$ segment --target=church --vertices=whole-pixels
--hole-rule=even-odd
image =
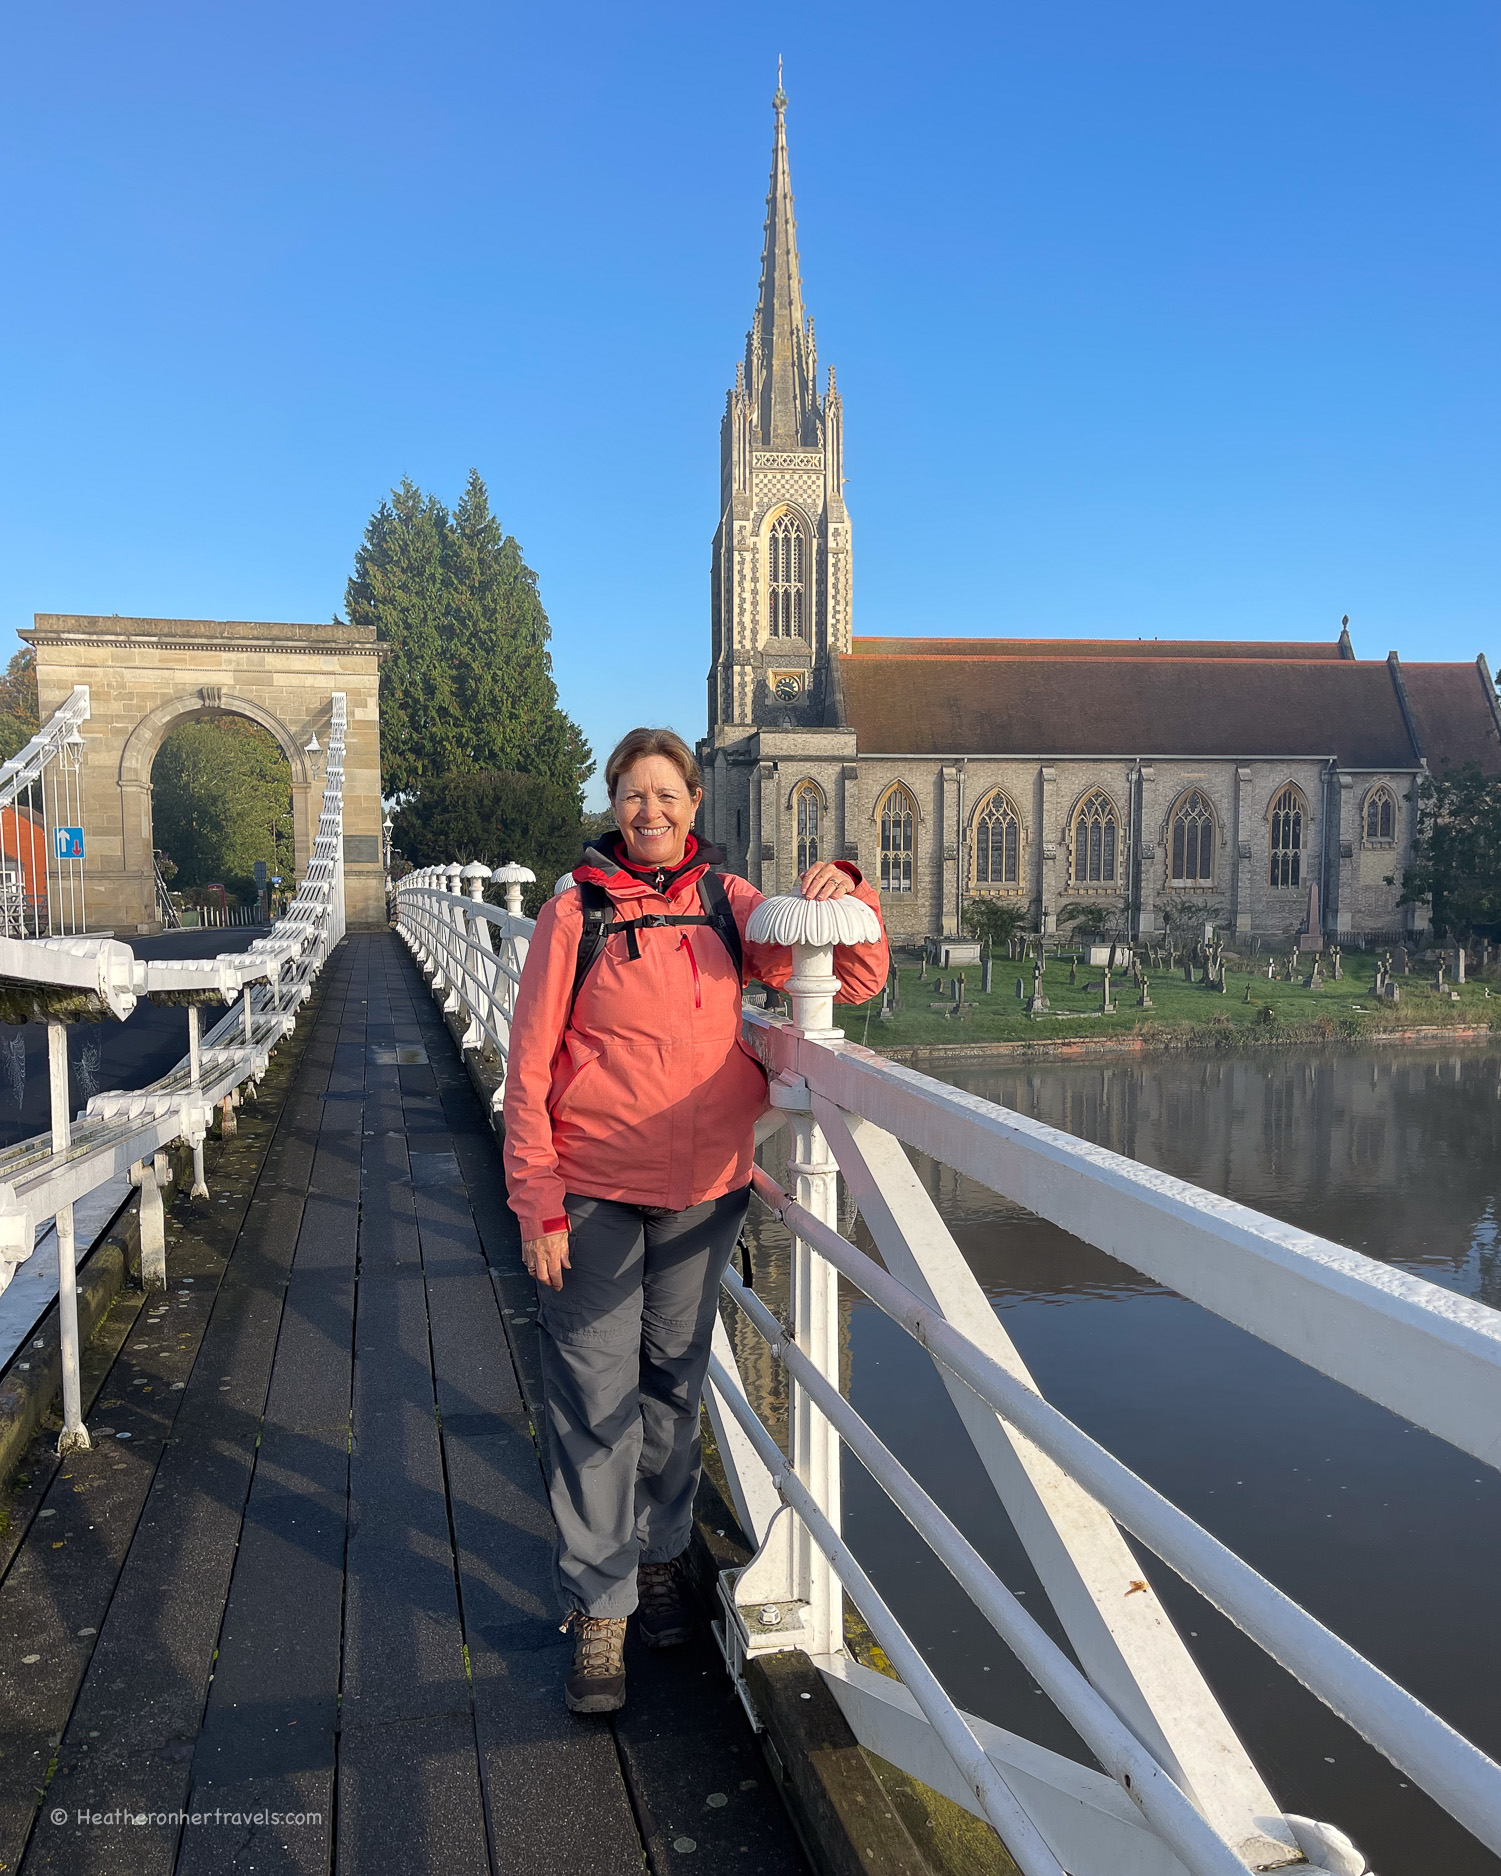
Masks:
[[[786,97],[778,86],[758,304],[721,425],[721,512],[712,552],[711,645],[702,825],[731,866],[769,893],[788,891],[813,859],[852,859],[880,888],[887,927],[899,941],[959,933],[966,901],[990,896],[1022,907],[1032,930],[1055,931],[1062,907],[1098,902],[1142,937],[1162,931],[1174,901],[1206,907],[1234,940],[1284,941],[1316,920],[1327,937],[1420,930],[1422,910],[1398,905],[1420,777],[1471,761],[1501,773],[1501,711],[1484,655],[1468,665],[1357,659],[1347,629],[1330,642],[867,638],[854,634],[852,523],[843,498],[843,411],[832,366],[820,391],[813,322],[803,307],[785,123]]]

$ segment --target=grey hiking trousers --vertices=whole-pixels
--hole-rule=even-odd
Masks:
[[[748,1206],[749,1189],[744,1188],[679,1212],[568,1194],[565,1203],[570,1223],[570,1263],[560,1291],[537,1285],[549,1493],[557,1528],[556,1571],[564,1608],[596,1616],[625,1617],[637,1608],[636,1564],[674,1559],[688,1546],[701,1463],[700,1407],[719,1288]]]

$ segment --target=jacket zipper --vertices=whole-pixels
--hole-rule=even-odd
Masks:
[[[680,938],[680,950],[686,950],[692,973],[695,997],[695,1009],[702,1009],[702,1002],[699,971],[696,962],[695,955],[686,931]]]

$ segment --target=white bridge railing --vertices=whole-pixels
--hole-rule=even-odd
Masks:
[[[233,1133],[242,1089],[262,1079],[274,1046],[289,1032],[319,970],[344,933],[342,798],[346,710],[344,693],[334,693],[320,819],[308,868],[287,913],[245,951],[204,959],[139,961],[126,944],[104,938],[0,939],[0,1021],[41,1020],[48,1025],[52,1120],[50,1133],[0,1151],[0,1291],[32,1254],[49,1219],[55,1224],[64,1411],[59,1450],[89,1445],[81,1415],[73,1208],[78,1201],[118,1180],[140,1188],[141,1277],[147,1288],[166,1287],[163,1187],[172,1178],[166,1149],[181,1142],[193,1150],[194,1195],[207,1196],[202,1147],[217,1108],[223,1134]],[[144,1090],[98,1093],[76,1121],[70,1110],[66,1024],[129,1016],[141,996],[188,1007],[189,1053],[169,1074]],[[204,1035],[200,1030],[202,1006],[235,1005]]]
[[[14,757],[0,765],[0,934],[18,938],[83,932],[87,926],[84,869],[81,845],[57,838],[59,830],[81,829],[83,821],[83,724],[91,716],[89,687],[77,684],[63,704]]]
[[[723,1579],[721,1642],[737,1684],[749,1657],[795,1646],[812,1657],[861,1743],[992,1823],[1025,1876],[1205,1876],[1308,1866],[1361,1876],[1366,1860],[1340,1829],[1281,1811],[1130,1551],[1128,1532],[1206,1597],[1493,1852],[1501,1853],[1501,1768],[1043,1400],[907,1155],[906,1142],[1494,1467],[1501,1462],[1501,1314],[849,1044],[832,1027],[832,953],[810,905],[770,900],[754,916],[794,950],[791,1021],[746,1009],[743,1031],[769,1075],[772,1107],[757,1136],[792,1125],[791,1192],[756,1168],[752,1190],[792,1233],[791,1313],[785,1325],[730,1272],[723,1287],[791,1377],[789,1454],[783,1454],[748,1400],[726,1330],[717,1324],[706,1399],[742,1527],[758,1548],[748,1567]],[[839,1391],[838,1283],[842,1275],[926,1349],[1049,1596],[1079,1665],[1058,1647]],[[1094,1771],[957,1709],[844,1541],[839,1506],[841,1448],[865,1466],[1088,1746],[1102,1770]],[[404,879],[395,890],[397,925],[469,1044],[503,1065],[531,921],[478,902],[487,869],[447,867]],[[864,1669],[845,1652],[842,1599],[847,1592],[901,1679]],[[841,1175],[882,1257],[875,1263],[836,1229]]]

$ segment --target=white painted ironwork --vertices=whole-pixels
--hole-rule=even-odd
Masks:
[[[768,1070],[771,1110],[757,1137],[791,1123],[790,1193],[757,1167],[752,1187],[794,1239],[790,1324],[783,1326],[730,1272],[724,1287],[789,1371],[789,1457],[782,1454],[750,1404],[723,1324],[716,1325],[706,1398],[737,1514],[757,1554],[723,1584],[725,1656],[736,1676],[748,1656],[796,1646],[808,1651],[862,1743],[994,1823],[1023,1869],[1063,1867],[1079,1876],[1177,1876],[1197,1872],[1308,1867],[1364,1873],[1363,1856],[1336,1826],[1283,1815],[1134,1559],[1127,1533],[1193,1585],[1493,1851],[1501,1851],[1501,1768],[1045,1402],[906,1155],[913,1145],[1489,1464],[1501,1466],[1501,1314],[849,1044],[832,1024],[832,944],[861,941],[797,899],[758,908],[756,932],[794,946],[791,1021],[746,1008],[743,1035]],[[928,1350],[1065,1630],[1074,1660],[1054,1644],[840,1394],[836,1286],[842,1276]],[[1103,1771],[1091,1771],[958,1710],[871,1586],[839,1530],[839,1447],[856,1455],[1092,1749]],[[503,1063],[530,923],[458,895],[456,869],[429,868],[397,884],[397,921],[440,1001]],[[863,1669],[844,1652],[840,1596],[848,1592],[902,1679]],[[839,1234],[835,1192],[841,1174],[880,1252],[884,1268]]]
[[[127,945],[105,938],[0,939],[0,996],[7,1021],[44,1020],[48,1024],[52,1133],[0,1151],[0,1291],[34,1249],[40,1227],[55,1219],[64,1411],[60,1450],[89,1443],[81,1420],[72,1208],[79,1200],[124,1176],[141,1191],[142,1278],[146,1288],[166,1287],[165,1250],[160,1192],[171,1176],[165,1150],[181,1142],[194,1151],[195,1192],[204,1197],[202,1146],[217,1105],[228,1133],[243,1088],[263,1078],[272,1048],[289,1031],[318,971],[344,932],[342,802],[346,707],[344,694],[335,692],[320,819],[308,868],[285,916],[245,951],[204,959],[138,961]],[[72,1117],[67,1075],[66,1022],[128,1017],[140,996],[189,1005],[189,1056],[148,1089],[95,1094],[80,1117]],[[231,1005],[205,1037],[200,1034],[200,1005]],[[0,772],[2,791],[13,763]]]
[[[78,684],[66,701],[13,758],[0,765],[0,844],[5,866],[5,931],[16,938],[82,933],[87,927],[87,912],[83,857],[64,857],[57,851],[56,830],[83,826],[82,725],[90,716],[89,687]],[[24,846],[30,868],[21,861]]]
[[[474,862],[468,867],[430,867],[413,871],[396,882],[394,892],[396,925],[446,1014],[458,1014],[464,1024],[463,1047],[479,1049],[501,1076],[492,1104],[499,1109],[510,1045],[511,1019],[534,923],[520,915],[522,884],[536,878],[530,870],[512,863],[492,871]],[[505,887],[508,903],[505,909],[487,903],[482,896],[486,880],[493,879]],[[457,890],[467,880],[469,893]]]

